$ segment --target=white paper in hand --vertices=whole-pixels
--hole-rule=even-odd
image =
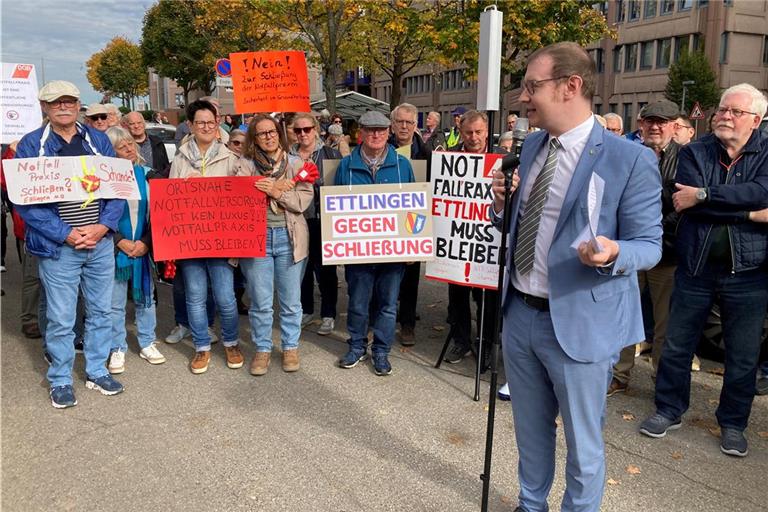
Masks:
[[[579,234],[571,245],[572,248],[577,249],[582,242],[591,242],[596,252],[602,252],[604,249],[597,239],[597,232],[603,196],[604,196],[605,182],[600,176],[593,172],[589,185],[587,202],[588,212],[588,223]]]

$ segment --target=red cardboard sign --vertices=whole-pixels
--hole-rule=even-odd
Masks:
[[[311,110],[309,100],[309,85],[306,61],[304,53],[300,51],[262,51],[258,52],[243,52],[230,54],[235,113],[265,112],[307,112]]]
[[[154,259],[158,261],[197,258],[230,258],[265,257],[267,196],[254,187],[255,177],[218,177],[214,178],[178,179],[160,179],[150,180],[150,221],[152,229]]]

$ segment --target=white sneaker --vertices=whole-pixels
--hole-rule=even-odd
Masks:
[[[302,314],[301,326],[302,328],[306,327],[309,323],[311,323],[313,319],[313,315],[309,314]]]
[[[498,391],[498,398],[503,401],[508,401],[510,400],[510,396],[509,387],[508,383],[505,383]]]
[[[218,342],[220,340],[219,339],[215,333],[214,329],[212,327],[208,327],[208,333],[211,339],[211,344],[214,344]]]
[[[165,338],[165,342],[170,344],[174,344],[179,343],[183,339],[191,335],[191,331],[186,327],[180,325],[176,325],[169,335]]]
[[[321,325],[318,330],[316,334],[323,335],[328,335],[334,330],[335,326],[335,320],[330,317],[323,317]]]
[[[125,352],[118,350],[111,352],[109,357],[108,364],[108,370],[110,374],[120,374],[124,372],[125,368]]]
[[[146,348],[140,350],[140,357],[146,360],[151,364],[155,365],[164,363],[167,359],[161,353],[154,342]]]
[[[6,267],[4,265],[0,265],[0,272],[4,272],[3,273],[7,271]]]

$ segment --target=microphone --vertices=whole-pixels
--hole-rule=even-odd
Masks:
[[[500,170],[511,177],[511,173],[517,168],[520,162],[520,155],[524,141],[528,134],[529,120],[526,118],[518,118],[515,124],[515,128],[513,132],[513,144],[511,152],[503,157]]]

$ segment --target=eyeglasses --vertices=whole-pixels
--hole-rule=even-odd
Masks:
[[[232,145],[237,146],[241,146],[243,143],[243,141],[237,140],[231,140],[228,142]]]
[[[363,127],[362,129],[363,133],[365,133],[377,135],[388,132],[388,127]]]
[[[267,131],[254,133],[256,137],[262,139],[266,139],[274,137],[276,137],[278,134],[277,130],[273,129]]]
[[[312,130],[314,130],[314,126],[309,126],[305,127],[295,127],[293,128],[293,132],[297,135],[301,134],[302,133],[307,134],[311,133]]]
[[[333,124],[342,124],[342,120],[340,119],[335,119],[337,120],[333,120]]]
[[[756,113],[734,108],[726,107],[720,107],[716,110],[716,114],[721,117],[725,115],[729,111],[734,118],[740,118],[746,114],[752,115],[756,115]]]
[[[679,128],[693,129],[693,126],[679,123],[676,123],[676,127]]]
[[[572,75],[564,75],[562,76],[554,77],[545,79],[537,80],[526,80],[522,82],[522,86],[529,95],[531,96],[535,95],[536,91],[540,85],[546,82],[564,79],[564,78],[568,78]]]
[[[617,128],[607,128],[607,130],[617,134],[619,134],[621,133],[621,129]]]
[[[214,121],[194,121],[194,125],[199,128],[215,128],[218,124]]]
[[[62,106],[66,108],[72,108],[78,103],[78,99],[58,99],[48,102],[49,107],[58,108]]]
[[[96,115],[87,116],[90,120],[95,121],[102,121],[107,120],[108,116],[107,114],[94,114]]]
[[[643,121],[642,122],[649,126],[656,125],[660,127],[663,127],[670,123],[670,120],[658,118],[645,118],[641,120]]]
[[[404,126],[411,126],[415,125],[415,122],[411,120],[395,120],[394,123],[397,124]]]

